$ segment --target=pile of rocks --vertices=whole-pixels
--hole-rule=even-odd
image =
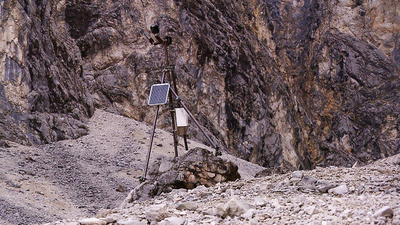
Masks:
[[[241,178],[238,170],[238,166],[232,162],[215,156],[209,151],[203,148],[198,147],[191,150],[182,156],[175,158],[171,158],[159,157],[156,162],[154,162],[149,170],[149,175],[147,180],[133,190],[125,201],[126,202],[131,202],[137,200],[145,200],[160,194],[163,192],[169,192],[173,189],[185,188],[186,189],[192,189],[200,185],[203,185],[209,187],[221,182],[234,181]]]
[[[201,224],[342,224],[400,224],[400,155],[396,155],[363,167],[343,168],[339,167],[319,168],[309,171],[298,171],[281,175],[273,175],[261,178],[256,178],[225,183],[220,183],[212,187],[199,186],[191,190],[183,189],[177,189],[146,201],[137,201],[128,204],[123,208],[111,210],[101,210],[96,218],[92,218],[73,221],[61,221],[50,224],[119,224],[123,225],[138,224]]]

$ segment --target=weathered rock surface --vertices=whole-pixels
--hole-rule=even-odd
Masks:
[[[241,177],[238,171],[238,166],[232,162],[213,155],[213,153],[203,148],[194,148],[183,155],[177,158],[161,159],[153,163],[149,171],[149,180],[157,180],[158,184],[162,186],[168,186],[172,185],[173,188],[182,188],[191,189],[201,185],[203,185],[207,187],[215,185],[217,183],[229,181],[235,181]]]
[[[324,168],[318,167],[314,170],[304,171],[301,180],[305,177],[313,177],[316,181],[311,184],[301,181],[293,183],[292,179],[300,179],[290,173],[224,183],[220,183],[215,186],[207,188],[202,185],[190,190],[182,189],[176,189],[146,201],[138,201],[128,204],[123,209],[114,209],[107,216],[98,219],[105,220],[114,220],[117,224],[124,221],[134,221],[138,224],[145,224],[149,221],[155,224],[167,224],[172,220],[189,225],[200,224],[397,224],[400,219],[400,194],[399,190],[400,180],[399,174],[400,170],[400,155],[396,155],[366,166],[353,168],[334,167]],[[320,192],[317,187],[321,181],[330,183],[337,187],[342,184],[347,186],[348,192],[340,194]],[[75,220],[57,221],[49,224],[67,224]]]
[[[188,189],[192,189],[198,186],[204,186],[209,187],[222,182],[235,181],[241,177],[238,171],[238,166],[232,162],[213,155],[213,153],[205,149],[197,147],[191,150],[179,157],[175,158],[160,158],[152,164],[149,170],[147,180],[143,183],[134,189],[126,201],[130,202],[138,200],[145,200],[165,192],[169,192],[173,189],[178,189],[183,188]]]
[[[167,34],[173,37],[173,43],[170,47],[170,61],[174,66],[179,83],[178,88],[182,97],[207,131],[230,151],[241,157],[264,166],[303,169],[331,165],[351,165],[357,160],[363,163],[400,152],[400,102],[400,78],[399,4],[397,0],[357,1],[343,0],[257,1],[176,1],[127,1],[86,1],[63,0],[28,1],[7,0],[0,3],[1,10],[0,65],[0,138],[27,144],[49,142],[84,135],[87,131],[83,123],[92,113],[95,105],[150,123],[154,115],[152,109],[145,106],[150,85],[159,80],[164,56],[161,48],[149,45],[143,35],[152,23],[159,22],[161,35]],[[166,109],[161,112],[160,127],[170,127],[169,113]],[[192,127],[189,135],[204,140],[196,128]]]
[[[0,138],[24,144],[48,143],[69,138],[76,138],[88,133],[84,123],[92,114],[94,108],[92,98],[82,77],[83,72],[81,54],[74,39],[69,35],[69,30],[65,22],[65,1],[21,1],[12,0],[0,2],[1,19],[0,28],[2,35],[0,39],[0,103]]]

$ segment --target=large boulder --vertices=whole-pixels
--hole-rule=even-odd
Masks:
[[[151,165],[147,179],[147,181],[138,186],[131,194],[130,200],[141,200],[149,198],[164,192],[168,192],[172,189],[180,189],[178,188],[192,189],[198,186],[202,185],[209,187],[221,182],[234,181],[241,177],[238,171],[238,167],[234,163],[215,156],[208,150],[201,148],[194,148],[186,153],[185,155],[175,158],[159,158],[156,162]]]
[[[194,148],[181,157],[166,159],[161,159],[152,165],[149,171],[149,179],[156,180],[160,186],[167,187],[192,189],[200,185],[203,185],[207,187],[215,185],[216,183],[228,181],[233,181],[240,178],[240,174],[238,172],[238,167],[233,162],[225,160],[219,157],[215,157],[210,151],[202,148]]]

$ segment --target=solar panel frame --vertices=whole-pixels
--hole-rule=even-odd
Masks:
[[[151,86],[150,94],[148,100],[148,104],[149,106],[162,105],[166,104],[168,99],[168,95],[170,87],[170,84],[168,83],[163,83],[159,84],[155,84]]]

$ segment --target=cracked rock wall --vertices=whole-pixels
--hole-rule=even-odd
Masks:
[[[97,0],[31,1],[2,0],[1,5],[0,72],[0,95],[1,107],[0,134],[3,138],[25,143],[41,143],[76,137],[87,132],[83,123],[92,113],[94,107],[101,107],[142,121],[151,122],[154,115],[154,109],[145,105],[150,86],[160,80],[164,59],[164,51],[158,46],[151,46],[143,36],[151,24],[159,23],[161,36],[167,34],[173,37],[173,44],[169,47],[170,61],[176,72],[179,94],[210,135],[232,153],[266,167],[311,168],[317,165],[352,165],[356,160],[363,163],[400,152],[400,102],[400,40],[400,4],[394,0],[322,0],[279,1],[275,0],[226,1],[198,0],[182,1],[173,0],[159,1],[101,1]],[[158,127],[170,129],[169,111],[163,106]],[[190,129],[190,136],[206,141],[194,125]]]

